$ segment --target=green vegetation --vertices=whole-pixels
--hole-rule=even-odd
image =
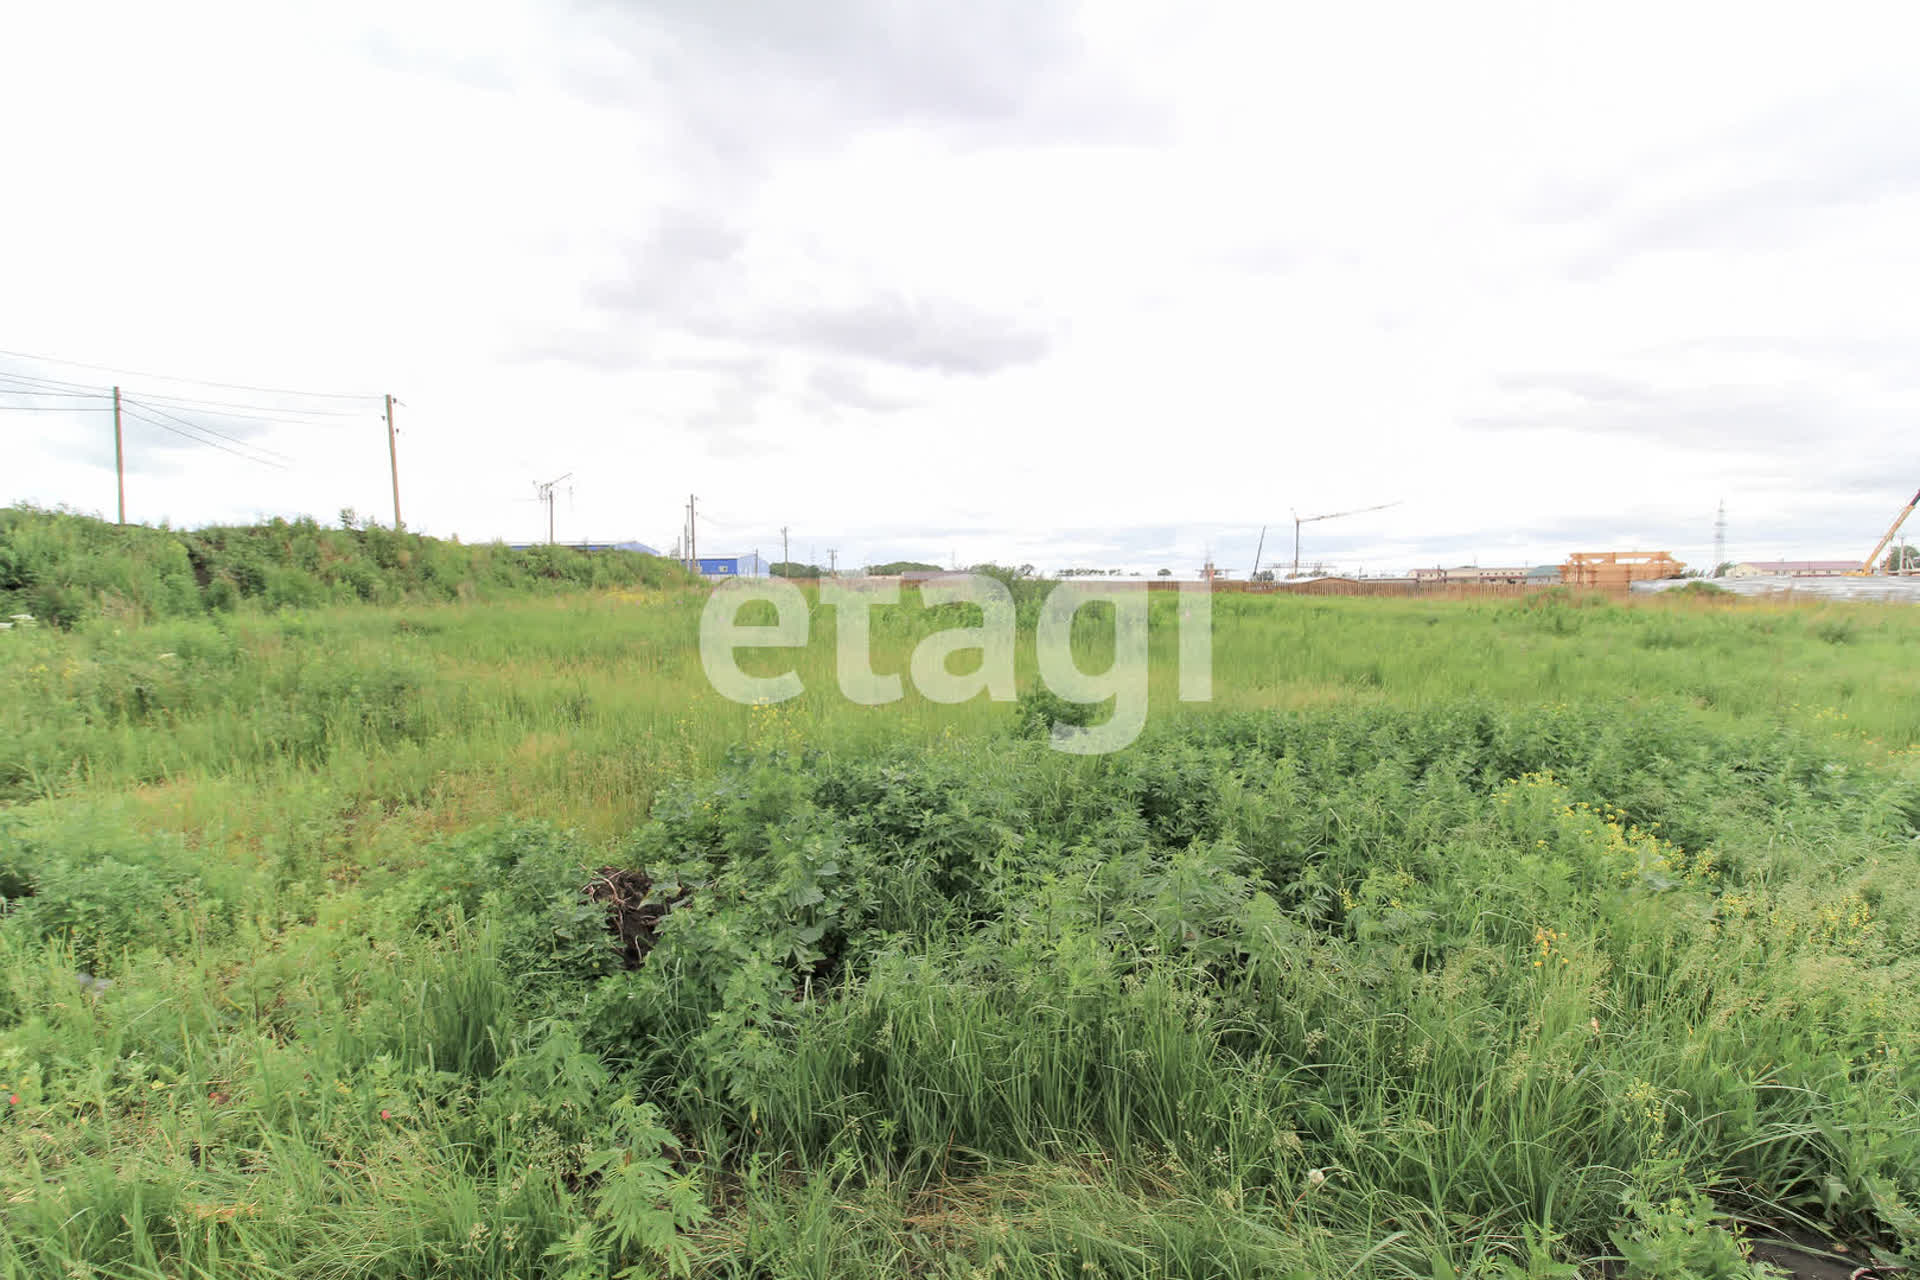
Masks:
[[[1732,598],[1735,593],[1724,587],[1703,578],[1697,578],[1671,590],[1679,598]]]
[[[875,576],[894,576],[908,572],[938,572],[941,567],[930,563],[903,560],[868,566],[865,572]]]
[[[0,508],[0,612],[29,614],[64,628],[102,614],[124,621],[190,617],[243,607],[298,608],[353,602],[484,600],[589,588],[660,586],[688,581],[688,575],[670,562],[628,552],[585,553],[551,546],[517,551],[498,545],[467,546],[384,528],[343,511],[339,529],[324,529],[311,520],[183,531],[116,525],[94,518],[27,507]]]
[[[1874,606],[1801,610],[1708,598],[1615,606],[1557,593],[1511,603],[1216,597],[1213,704],[1174,702],[1174,597],[1152,599],[1156,716],[1136,748],[1092,759],[1049,751],[1046,726],[1074,711],[1034,688],[1017,704],[853,706],[835,692],[831,618],[816,617],[810,650],[742,655],[765,673],[794,663],[808,692],[779,708],[736,707],[707,691],[693,642],[702,593],[657,589],[542,599],[106,617],[0,635],[0,1275],[158,1276],[1172,1276],[1569,1277],[1610,1264],[1634,1280],[1756,1276],[1742,1234],[1795,1226],[1913,1260],[1920,1240],[1920,697],[1920,617]],[[876,667],[900,671],[916,639],[966,610],[921,611],[910,600],[873,621]]]

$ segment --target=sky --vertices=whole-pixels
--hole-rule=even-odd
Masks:
[[[114,514],[113,422],[102,389],[122,386],[128,519],[189,525],[286,515],[394,517],[382,395],[394,394],[402,516],[411,529],[469,540],[544,538],[537,482],[554,479],[557,537],[673,544],[693,493],[702,554],[751,553],[851,566],[900,559],[1190,571],[1209,558],[1235,572],[1292,559],[1293,516],[1389,507],[1302,526],[1302,561],[1371,574],[1431,564],[1555,563],[1574,550],[1664,549],[1704,567],[1724,500],[1729,558],[1863,556],[1920,481],[1920,79],[1910,74],[1915,20],[1901,5],[1262,5],[1216,0],[623,0],[17,6],[1,20],[0,391],[0,499]]]

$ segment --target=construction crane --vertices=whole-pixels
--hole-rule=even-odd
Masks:
[[[1915,496],[1896,517],[1873,550],[1857,569],[1850,571],[1847,576],[1870,576],[1874,574],[1876,564],[1882,554],[1893,541],[1908,518],[1920,504],[1920,492],[1916,492]],[[1898,569],[1903,572],[1906,566],[1902,563]]]
[[[1369,507],[1320,515],[1301,517],[1294,511],[1293,516],[1295,531],[1292,577],[1298,577],[1300,570],[1300,554],[1301,526],[1306,523],[1315,522],[1378,511],[1401,505],[1399,501]]]

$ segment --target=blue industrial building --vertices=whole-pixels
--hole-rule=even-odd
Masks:
[[[702,577],[712,579],[721,579],[743,576],[756,577],[767,576],[770,566],[755,553],[743,555],[710,557],[697,557],[697,568]]]

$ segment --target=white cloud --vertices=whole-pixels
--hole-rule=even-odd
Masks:
[[[781,524],[848,563],[904,557],[1103,562],[1247,563],[1260,525],[1308,513],[1404,499],[1389,512],[1311,527],[1327,554],[1375,568],[1462,557],[1539,559],[1647,538],[1704,560],[1715,501],[1728,498],[1738,553],[1843,554],[1869,542],[1920,471],[1908,430],[1920,391],[1905,359],[1920,331],[1920,161],[1903,10],[1891,4],[1822,9],[1626,4],[1583,15],[1519,4],[1302,9],[1126,0],[933,6],[853,0],[821,5],[356,3],[311,10],[220,3],[22,11],[0,50],[0,111],[10,122],[10,191],[0,202],[0,348],[248,384],[399,393],[408,522],[472,538],[539,533],[532,481],[575,472],[563,535],[670,541],[688,490],[717,514],[703,545],[774,551]],[[300,463],[272,472],[140,428],[130,512],[189,521],[388,507],[384,430],[375,414],[242,430]],[[110,508],[113,485],[99,418],[9,413],[5,498]],[[0,371],[90,381],[111,376],[0,358]],[[206,389],[125,378],[135,389],[206,397]]]

